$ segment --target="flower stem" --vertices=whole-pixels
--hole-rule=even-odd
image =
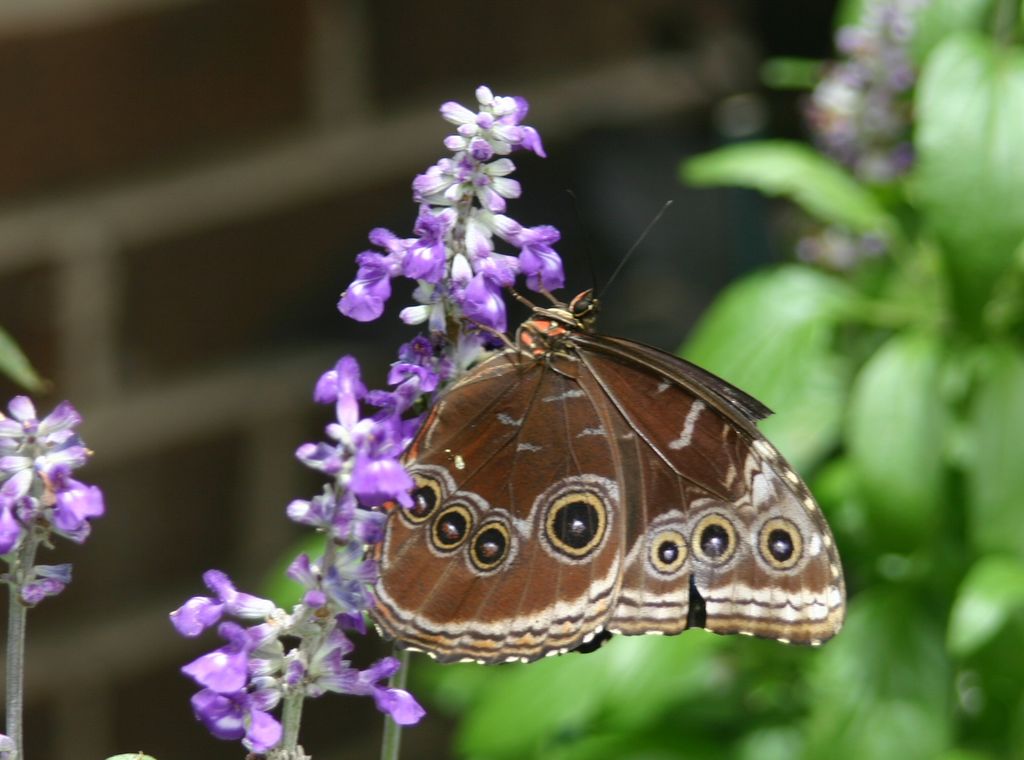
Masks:
[[[389,716],[385,716],[381,753],[381,760],[399,760],[402,727]],[[394,654],[400,662],[400,666],[397,672],[389,679],[390,688],[405,689],[410,656],[407,650],[399,649],[396,645]]]
[[[304,702],[304,698],[302,692],[298,692],[285,697],[282,713],[283,736],[279,747],[288,752],[294,753],[298,745],[298,739]]]
[[[35,536],[29,531],[15,556],[16,565],[10,572],[8,636],[6,644],[6,726],[5,730],[15,747],[15,758],[23,758],[23,730],[25,648],[28,608],[21,602],[20,592],[27,580],[27,574],[32,567],[38,544]]]

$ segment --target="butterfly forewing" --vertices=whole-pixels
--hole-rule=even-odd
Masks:
[[[436,503],[419,523],[416,512],[392,515],[381,555],[382,572],[375,618],[384,631],[443,660],[470,659],[487,662],[528,659],[577,646],[609,616],[621,576],[621,508],[615,455],[609,438],[602,432],[605,422],[579,389],[576,360],[558,359],[559,371],[512,353],[494,358],[446,393],[431,415],[410,451],[410,468],[419,485],[418,495]]]

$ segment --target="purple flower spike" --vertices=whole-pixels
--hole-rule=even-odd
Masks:
[[[509,201],[521,195],[521,184],[510,176],[516,166],[505,156],[520,149],[544,155],[540,137],[534,129],[522,123],[529,108],[523,98],[495,95],[487,86],[476,89],[477,110],[449,101],[440,107],[442,117],[457,128],[443,143],[454,155],[440,160],[413,180],[413,197],[420,207],[413,238],[405,240],[376,229],[370,239],[386,251],[387,255],[360,254],[358,276],[342,298],[341,312],[360,320],[376,319],[391,291],[385,280],[400,273],[418,283],[413,295],[418,305],[401,310],[400,318],[407,324],[427,324],[432,333],[448,334],[453,323],[469,321],[504,332],[506,328],[505,306],[499,289],[512,286],[520,271],[527,276],[527,287],[550,291],[560,288],[564,281],[560,259],[552,247],[559,234],[551,227],[540,227],[524,231],[519,224],[504,214]],[[495,237],[520,248],[518,259],[495,251]]]
[[[40,422],[34,403],[26,396],[17,396],[8,403],[9,416],[0,415],[0,554],[7,554],[15,550],[23,539],[49,546],[54,533],[81,544],[90,534],[89,520],[104,514],[104,500],[100,489],[72,478],[72,471],[85,464],[91,454],[73,430],[82,419],[70,402],[62,402]],[[71,580],[70,565],[39,565],[24,568],[12,590],[29,607],[45,598],[59,594]]]

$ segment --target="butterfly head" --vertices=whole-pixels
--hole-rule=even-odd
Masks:
[[[592,329],[596,321],[599,309],[599,302],[592,289],[587,289],[573,298],[569,305],[569,311],[574,319],[584,330],[588,331]]]

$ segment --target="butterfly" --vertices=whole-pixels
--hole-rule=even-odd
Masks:
[[[517,330],[515,343],[480,363],[446,390],[436,402],[404,458],[415,484],[412,509],[390,508],[385,537],[374,553],[381,567],[371,616],[383,634],[441,661],[528,662],[550,655],[593,648],[611,634],[676,634],[690,627],[817,646],[839,631],[846,611],[843,573],[831,531],[807,486],[755,425],[772,412],[754,398],[704,369],[647,345],[593,332],[598,302],[588,290],[567,303],[540,308]]]

